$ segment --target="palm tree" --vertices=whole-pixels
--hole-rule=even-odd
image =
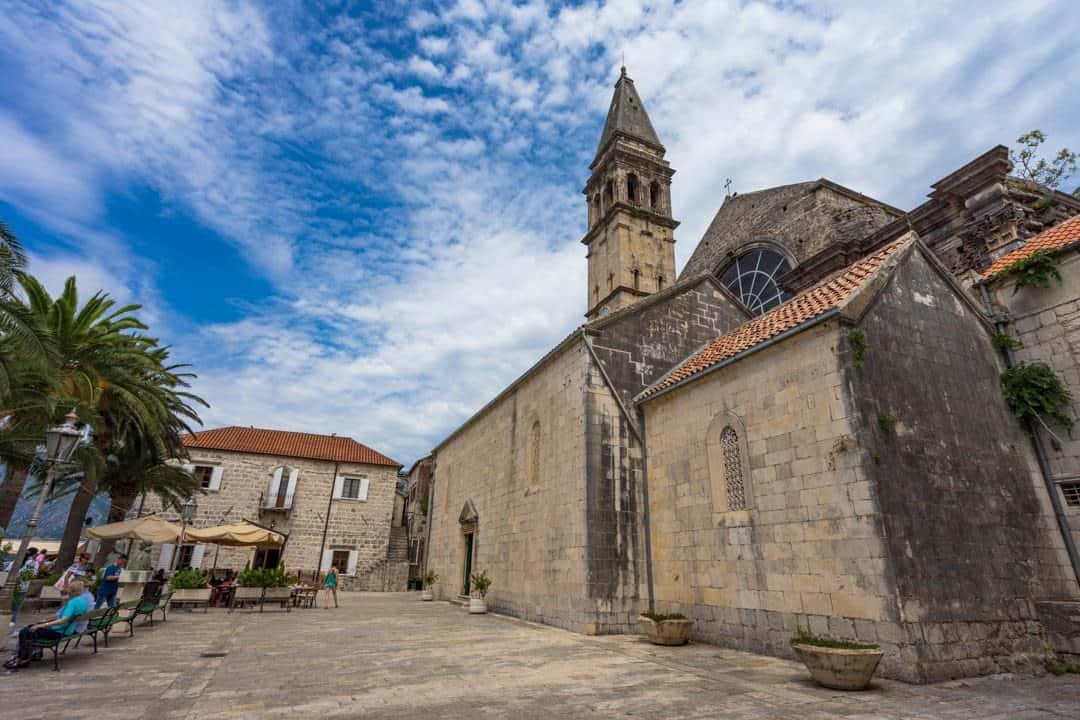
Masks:
[[[85,459],[81,480],[76,487],[57,562],[62,567],[72,561],[87,510],[97,490],[97,477],[104,474],[109,458],[140,435],[142,444],[154,445],[164,457],[177,453],[184,456],[179,434],[192,431],[188,423],[200,423],[193,405],[206,402],[187,391],[189,375],[176,366],[166,365],[170,349],[158,345],[157,340],[142,333],[147,328],[133,315],[139,305],[119,306],[101,291],[79,306],[75,277],[68,278],[62,293],[54,299],[31,275],[16,274],[36,324],[46,330],[60,397],[85,409],[79,415],[93,428],[93,445],[101,460]],[[90,472],[95,461],[102,472]]]

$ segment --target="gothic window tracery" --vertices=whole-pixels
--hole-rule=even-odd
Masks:
[[[639,203],[638,188],[638,177],[634,174],[627,175],[627,193],[628,199],[631,204],[636,205]]]
[[[756,248],[737,257],[721,274],[721,282],[755,314],[762,314],[790,298],[791,294],[780,285],[779,279],[792,269],[786,258],[775,251],[765,248]]]
[[[731,426],[726,426],[721,434],[720,443],[722,452],[728,511],[741,510],[746,509],[746,498],[743,469],[739,439],[737,433]]]

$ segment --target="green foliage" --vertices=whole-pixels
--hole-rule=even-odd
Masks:
[[[852,348],[855,366],[861,368],[864,362],[867,345],[865,334],[860,329],[853,329],[848,334],[848,339]]]
[[[1021,346],[1020,341],[1004,333],[995,333],[992,337],[992,342],[996,350],[1004,352],[1011,349],[1015,349]]]
[[[428,569],[418,577],[425,586],[431,586],[437,581],[439,576],[432,570]]]
[[[898,417],[891,413],[886,412],[884,413],[879,413],[877,418],[879,428],[883,435],[891,437],[896,435],[896,427],[899,421]]]
[[[201,589],[209,586],[209,574],[203,571],[196,569],[186,569],[176,573],[170,580],[169,584],[171,588],[175,590],[182,589]]]
[[[1080,674],[1080,664],[1061,662],[1055,659],[1046,659],[1045,664],[1046,671],[1056,676],[1060,676],[1068,674]]]
[[[1039,156],[1039,148],[1047,140],[1047,136],[1041,130],[1035,129],[1018,137],[1016,142],[1021,147],[1010,151],[1010,159],[1013,164],[1013,171],[1024,179],[1055,190],[1077,170],[1078,162],[1078,154],[1065,148],[1061,149],[1053,159],[1049,161]]]
[[[839,640],[815,635],[809,629],[798,626],[794,635],[791,639],[791,644],[807,645],[819,647],[842,649],[860,649],[875,650],[879,649],[879,645]]]
[[[429,508],[428,498],[426,497],[421,499],[419,511],[422,516],[427,516]]]
[[[1016,261],[1003,268],[1000,274],[1015,277],[1014,293],[1023,287],[1035,287],[1043,288],[1051,286],[1051,280],[1063,281],[1057,266],[1057,260],[1053,252],[1047,249],[1041,249],[1036,251],[1029,256]]]
[[[477,574],[475,573],[471,575],[470,585],[473,592],[481,598],[485,597],[492,583],[491,579],[486,576],[486,571]]]
[[[671,614],[663,614],[652,612],[644,612],[640,615],[657,623],[669,620],[684,620],[688,619],[685,615],[677,613]]]
[[[1063,385],[1052,368],[1042,363],[1020,363],[1002,372],[1001,379],[1003,394],[1013,413],[1019,418],[1046,423],[1043,418],[1048,418],[1067,428],[1072,428],[1073,420],[1066,413],[1071,397],[1069,390]]]
[[[291,584],[292,580],[286,573],[284,566],[279,566],[275,568],[260,568],[252,569],[247,567],[239,573],[237,580],[239,585],[246,587],[261,587],[265,588],[280,587],[285,587]]]

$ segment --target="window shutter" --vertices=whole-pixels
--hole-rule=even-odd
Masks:
[[[223,471],[223,466],[215,466],[213,469],[208,490],[214,491],[218,491],[220,490]]]
[[[293,468],[287,480],[285,507],[291,509],[299,472],[297,468]]]
[[[158,560],[157,569],[163,569],[167,571],[171,569],[172,559],[175,547],[174,544],[168,543],[161,544],[161,549]]]
[[[342,497],[344,477],[342,476],[337,476],[334,481],[333,496],[334,499],[339,499]]]
[[[365,477],[360,480],[360,485],[359,494],[357,499],[361,501],[366,501],[368,495],[369,479]]]
[[[356,576],[358,553],[356,550],[349,550],[348,563],[346,574],[350,576]]]
[[[196,569],[200,568],[204,556],[205,546],[204,544],[198,544],[194,546],[191,559],[191,568]]]
[[[264,506],[269,507],[273,506],[279,490],[283,468],[279,467],[274,472],[269,487],[268,496]]]
[[[323,551],[320,569],[321,572],[326,572],[330,569],[332,561],[333,552],[330,548]]]

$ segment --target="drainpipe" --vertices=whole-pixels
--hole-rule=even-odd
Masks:
[[[332,506],[334,488],[336,484],[339,470],[339,463],[335,462],[327,508],[323,531],[317,560],[317,564],[314,577],[312,582],[317,582],[319,574],[321,570],[321,564],[328,532],[328,527]]]
[[[645,554],[648,606],[650,613],[655,613],[655,603],[651,540],[651,531],[648,476],[648,459],[646,423],[644,411],[639,408],[639,412],[642,432],[640,438],[642,449],[642,492],[644,505],[643,520],[645,539]]]
[[[1069,523],[1056,486],[1042,439],[1035,424],[1029,419],[1024,419],[1024,426],[1033,444],[1039,466],[1055,515],[1074,573],[1074,578],[1080,585],[1080,554],[1073,539]],[[996,317],[986,283],[980,283],[981,294],[989,317],[999,334],[1005,334],[1006,323]],[[1016,363],[1012,348],[1006,348],[1004,353],[1007,367],[1012,368]]]

